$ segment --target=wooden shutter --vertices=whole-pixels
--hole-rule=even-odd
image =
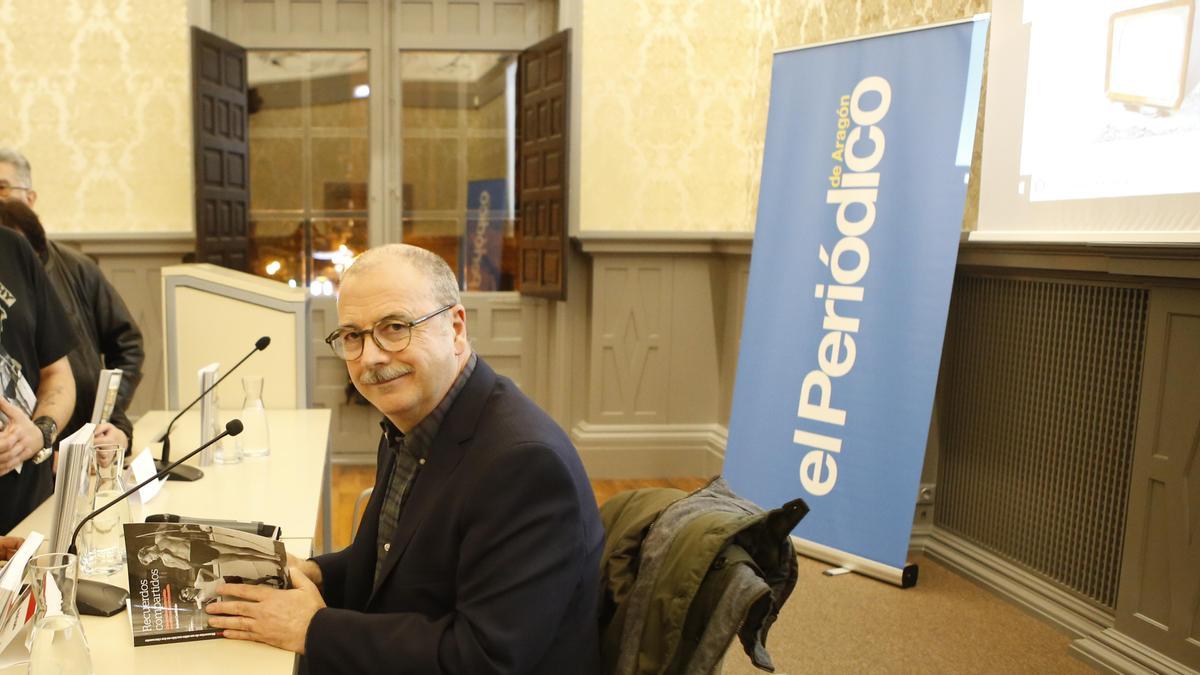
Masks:
[[[554,35],[521,53],[518,69],[518,108],[519,112],[517,192],[520,223],[518,232],[519,288],[522,294],[558,300],[566,300],[568,172],[569,30]]]
[[[247,121],[247,77],[246,50],[238,45],[194,27],[192,31],[192,65],[194,148],[195,158],[196,262],[207,262],[247,272],[249,243],[248,212],[249,199]]]

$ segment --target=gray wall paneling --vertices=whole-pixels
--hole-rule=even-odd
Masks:
[[[572,420],[571,433],[591,474],[596,477],[651,477],[713,475],[720,472],[723,453],[748,261],[749,239],[744,235],[701,240],[677,235],[632,236],[609,233],[581,237],[582,250],[591,258],[590,312],[581,318],[588,322],[587,358],[582,397],[586,402],[584,417]]]
[[[1200,663],[1200,384],[1200,289],[1163,288],[1153,291],[1147,326],[1148,333],[1135,455],[1133,464],[1122,573],[1115,630],[1195,669]]]

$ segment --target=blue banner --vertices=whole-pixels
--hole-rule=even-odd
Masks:
[[[930,420],[962,221],[975,126],[987,19],[982,19],[800,49],[775,55],[758,212],[725,465],[726,477],[737,492],[767,507],[804,496],[812,511],[793,533],[804,539],[900,569],[905,563]]]
[[[507,180],[501,179],[468,181],[467,210],[459,260],[459,277],[463,291],[501,291],[503,243],[507,218]]]

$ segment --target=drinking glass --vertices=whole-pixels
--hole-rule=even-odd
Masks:
[[[217,464],[236,464],[241,462],[243,457],[241,445],[237,443],[236,439],[224,438],[213,446],[212,460]],[[214,438],[224,430],[224,425],[219,421],[220,417],[216,412],[218,407],[214,404],[213,413],[210,417],[210,424],[205,439]]]

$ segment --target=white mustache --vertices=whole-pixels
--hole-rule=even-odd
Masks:
[[[403,366],[382,366],[378,368],[366,369],[360,375],[360,382],[369,385],[381,384],[411,373],[413,369]]]

